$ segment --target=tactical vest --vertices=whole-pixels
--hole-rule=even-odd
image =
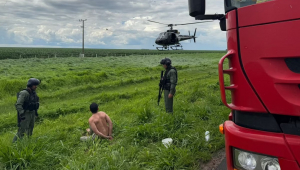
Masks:
[[[23,107],[24,111],[29,110],[29,111],[38,110],[39,106],[39,98],[36,93],[35,91],[31,92],[27,89],[25,89],[22,91],[26,90],[29,94],[30,96],[28,101],[24,101],[24,103],[22,107]],[[19,97],[20,92],[18,93],[17,94],[17,100]]]
[[[163,79],[164,89],[166,90],[170,90],[171,86],[170,78],[169,80],[167,77],[167,76],[170,70],[173,69],[175,70],[176,76],[176,84],[178,79],[177,72],[177,71],[175,67],[170,66],[165,72]]]

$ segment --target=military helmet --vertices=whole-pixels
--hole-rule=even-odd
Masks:
[[[172,62],[171,61],[169,58],[165,58],[161,60],[160,64],[165,65],[171,65]]]
[[[27,86],[28,87],[36,86],[40,84],[40,81],[38,79],[34,78],[30,78],[28,81]]]

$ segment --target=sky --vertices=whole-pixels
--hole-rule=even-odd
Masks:
[[[85,48],[124,49],[153,49],[156,47],[155,40],[161,32],[167,31],[168,27],[158,24],[146,21],[151,20],[168,24],[177,24],[195,22],[200,22],[189,16],[188,0],[0,0],[0,47],[37,47],[82,48],[82,23],[78,19],[88,19],[85,22]],[[226,32],[220,30],[219,21],[214,21],[209,23],[186,25],[188,26],[178,26],[173,29],[178,29],[181,34],[188,35],[188,31],[193,32],[197,27],[197,35],[196,43],[188,40],[181,43],[186,50],[226,50]],[[207,0],[206,5],[206,14],[224,13],[223,0]]]

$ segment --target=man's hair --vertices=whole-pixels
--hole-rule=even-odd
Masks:
[[[93,114],[98,112],[98,105],[96,103],[92,103],[90,106],[90,110]]]

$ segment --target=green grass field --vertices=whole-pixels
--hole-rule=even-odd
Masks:
[[[47,58],[11,59],[1,60],[0,71],[0,117],[0,169],[34,169],[38,170],[45,169],[50,170],[54,169],[75,170],[100,169],[126,170],[155,169],[159,170],[170,169],[198,169],[201,164],[210,160],[213,153],[224,147],[223,137],[218,130],[218,126],[228,118],[229,110],[222,104],[219,91],[217,65],[220,58],[225,53],[194,53],[190,54],[139,55],[116,57],[80,58],[76,57],[64,58]],[[32,138],[20,141],[16,144],[12,144],[13,137],[17,130],[16,112],[14,107],[17,92],[26,87],[27,79],[33,77],[40,79],[42,83],[37,90],[40,100],[39,118],[36,123]],[[165,114],[163,99],[158,107],[157,105],[158,86],[161,67],[158,62],[165,57],[169,57],[178,71],[178,82],[177,91],[174,101],[174,115]],[[81,142],[79,139],[88,127],[88,118],[92,115],[89,111],[89,105],[93,102],[99,103],[99,109],[106,112],[111,118],[114,124],[113,135],[115,139],[111,142],[107,141],[95,142]],[[173,139],[173,145],[169,148],[165,148],[160,140],[169,137]],[[210,131],[210,142],[205,142],[205,131]]]

